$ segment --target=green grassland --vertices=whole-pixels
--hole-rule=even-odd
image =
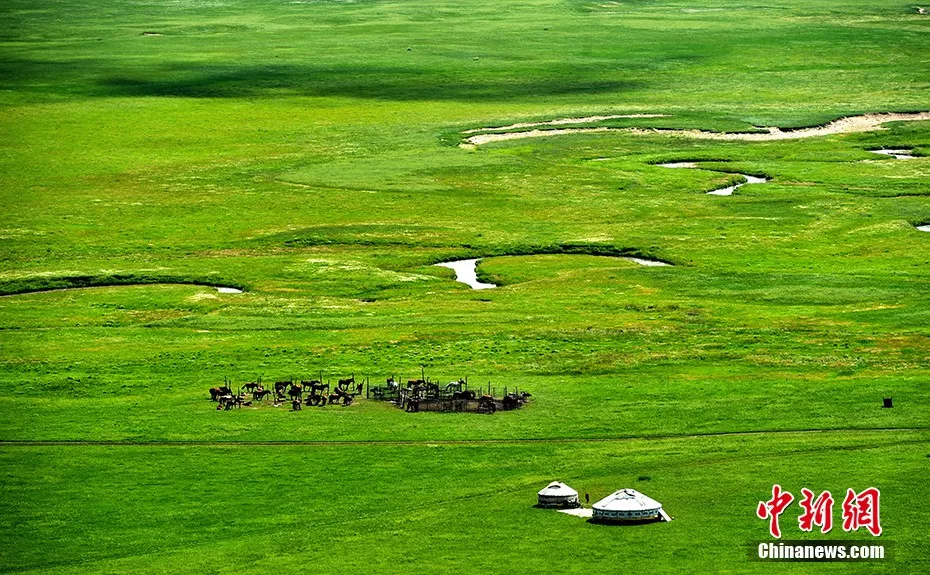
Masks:
[[[0,549],[0,573],[488,573],[928,571],[930,547],[925,528],[930,509],[930,235],[914,228],[930,222],[930,122],[896,122],[879,131],[770,142],[713,141],[619,131],[523,139],[460,149],[464,130],[591,115],[664,113],[664,117],[605,120],[584,125],[750,131],[756,126],[805,127],[861,113],[930,111],[930,18],[908,3],[825,0],[774,3],[535,0],[509,2],[212,0],[56,1],[7,0],[0,8]],[[524,410],[494,415],[407,413],[374,401],[294,413],[269,406],[218,413],[205,391],[223,382],[323,377],[415,377],[425,368],[430,377],[530,390],[534,399]],[[768,565],[749,560],[749,543],[768,539],[766,524],[753,514],[775,482],[792,491],[879,487],[890,562]],[[597,498],[623,486],[637,488],[664,503],[674,522],[612,529],[533,507],[536,489],[557,478]],[[433,263],[478,256],[480,277],[501,287],[474,292]],[[797,528],[795,507],[781,519],[787,538],[866,539],[861,533],[804,534]],[[722,198],[704,193],[742,180],[740,173],[769,178]],[[897,160],[869,152],[882,147],[914,149],[917,159]],[[673,265],[646,268],[616,256],[652,257]],[[657,163],[697,160],[698,169],[667,169]],[[242,294],[216,293],[216,285],[242,287]]]

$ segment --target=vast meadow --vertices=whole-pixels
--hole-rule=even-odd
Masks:
[[[908,2],[833,0],[730,1],[440,0],[4,0],[0,10],[0,574],[108,573],[765,573],[930,572],[930,233],[918,229],[930,224],[930,120],[892,121],[872,129],[778,139],[713,139],[720,134],[786,133],[856,115],[930,112],[930,17]],[[351,406],[215,408],[208,388],[257,380],[418,378],[422,373],[443,383],[458,380],[533,393],[524,409],[493,414],[411,412],[362,397]],[[794,493],[829,490],[837,501],[831,533],[801,532],[797,501],[780,519],[785,538],[885,543],[890,557],[883,562],[769,564],[752,559],[753,543],[773,540],[755,510],[775,483]],[[673,522],[609,527],[534,506],[537,489],[563,480],[594,501],[621,487],[634,488],[662,502]],[[871,486],[881,490],[881,537],[839,528],[842,496]],[[478,278],[499,287],[473,291],[436,263],[478,257]],[[473,144],[469,135],[582,127],[601,129]],[[747,179],[766,178],[723,197],[706,193]],[[876,153],[879,149],[906,150],[908,160]],[[629,256],[669,265],[644,267]]]

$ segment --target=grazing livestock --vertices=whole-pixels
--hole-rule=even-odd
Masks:
[[[496,412],[497,408],[496,404],[492,396],[488,395],[483,395],[479,400],[478,413],[487,413],[491,414]]]
[[[318,380],[311,380],[309,383],[309,387],[312,393],[314,394],[318,392],[323,393],[329,393],[330,389],[330,384],[327,383],[325,384]]]
[[[322,384],[320,380],[315,379],[311,380],[302,380],[300,383],[305,390],[310,390],[311,393],[325,389],[328,390],[330,385],[326,384]]]
[[[311,380],[303,380],[299,383],[304,387],[305,390],[308,389],[312,392],[319,391],[323,389],[329,389],[329,385],[327,384],[324,385],[320,380],[315,379]]]
[[[307,396],[305,401],[307,406],[325,406],[327,397],[326,395],[318,394],[311,388],[311,393]]]
[[[219,404],[218,409],[222,408],[226,410],[230,410],[234,407],[241,407],[243,404],[245,399],[243,395],[236,395],[226,394],[228,395],[223,395],[218,398]]]
[[[453,393],[457,391],[462,391],[466,383],[464,379],[460,379],[459,381],[455,382],[451,382],[444,387],[445,393]]]
[[[352,396],[347,392],[341,388],[337,387],[332,394],[329,395],[329,402],[331,405],[337,403],[342,400],[344,405],[347,406],[351,404],[353,400]]]
[[[500,410],[508,411],[521,408],[532,395],[527,392],[512,391],[498,398],[492,397],[490,383],[487,390],[468,390],[466,379],[461,379],[444,384],[429,381],[424,375],[422,379],[409,379],[405,389],[394,375],[386,379],[386,386],[371,387],[367,392],[376,400],[389,400],[400,408],[412,412],[425,411],[494,413]],[[300,410],[302,405],[323,406],[330,404],[350,406],[357,396],[366,392],[367,379],[363,377],[361,382],[357,382],[354,374],[350,377],[337,379],[338,383],[334,386],[322,383],[322,379],[277,381],[271,389],[264,389],[260,378],[243,384],[239,394],[233,394],[228,378],[223,386],[209,388],[210,398],[217,403],[218,410],[257,406],[271,395],[275,408],[290,400],[293,410]]]
[[[516,392],[505,395],[502,401],[503,409],[508,410],[516,409],[527,402],[528,398],[532,396],[527,392],[517,393]]]
[[[211,396],[211,401],[218,401],[220,397],[233,394],[230,388],[226,386],[222,386],[220,387],[210,388],[209,392]]]
[[[279,381],[274,383],[274,390],[275,394],[279,396],[283,396],[285,391],[292,385],[292,381]]]

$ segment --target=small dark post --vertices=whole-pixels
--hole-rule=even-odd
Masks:
[[[892,408],[893,406],[893,402],[891,397],[885,397],[887,398],[883,398],[883,408]]]

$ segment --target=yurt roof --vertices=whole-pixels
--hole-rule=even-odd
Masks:
[[[602,499],[593,505],[593,509],[604,511],[618,511],[627,512],[632,511],[655,510],[659,509],[663,506],[658,502],[647,496],[632,489],[621,489]]]
[[[543,496],[575,496],[579,493],[562,482],[554,481],[538,492],[538,495]]]

